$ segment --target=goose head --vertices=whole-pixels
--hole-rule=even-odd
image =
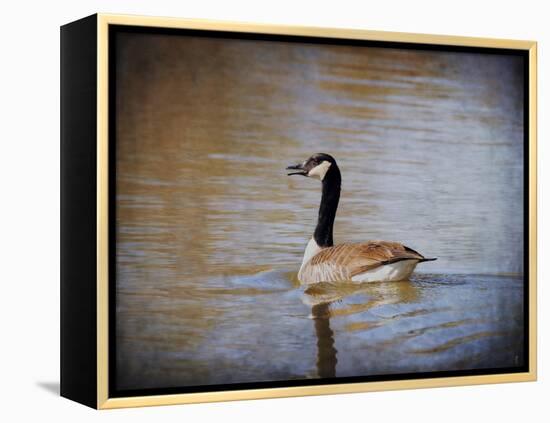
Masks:
[[[315,178],[324,181],[327,176],[334,172],[339,172],[334,158],[328,154],[322,153],[316,153],[303,162],[295,165],[290,165],[285,169],[295,171],[288,173],[289,176],[294,175],[300,175]]]

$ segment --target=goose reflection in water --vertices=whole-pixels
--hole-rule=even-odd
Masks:
[[[335,346],[335,335],[331,325],[331,318],[366,312],[382,305],[410,303],[416,301],[420,296],[418,288],[410,280],[392,283],[367,283],[359,285],[355,283],[343,284],[328,283],[323,282],[307,287],[304,292],[303,302],[311,307],[311,317],[314,322],[315,333],[317,340],[317,376],[321,378],[329,378],[338,376],[336,369],[338,361],[337,357],[338,351]],[[381,326],[386,320],[393,319],[389,318],[380,318],[375,322],[365,322],[346,328],[348,330],[355,330],[359,329],[366,330]],[[341,308],[333,307],[345,298],[353,295],[365,295],[366,301],[356,304],[349,304]]]
[[[334,345],[334,334],[330,326],[330,303],[321,303],[312,306],[312,317],[314,321],[315,331],[317,339],[317,363],[316,361],[318,377],[323,378],[336,377],[337,351]]]

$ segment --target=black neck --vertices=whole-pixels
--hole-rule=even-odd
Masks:
[[[333,226],[340,196],[341,182],[341,175],[339,170],[334,162],[327,172],[322,182],[322,196],[320,205],[317,225],[314,232],[314,238],[317,244],[321,247],[329,247],[333,246]]]

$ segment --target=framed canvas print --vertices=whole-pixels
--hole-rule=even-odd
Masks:
[[[94,15],[61,27],[61,395],[95,408],[105,408],[536,380],[536,42],[301,27],[290,27],[116,15]]]

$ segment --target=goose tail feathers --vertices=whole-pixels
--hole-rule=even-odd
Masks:
[[[433,261],[437,260],[437,258],[424,258],[418,261],[420,262],[418,263]]]

